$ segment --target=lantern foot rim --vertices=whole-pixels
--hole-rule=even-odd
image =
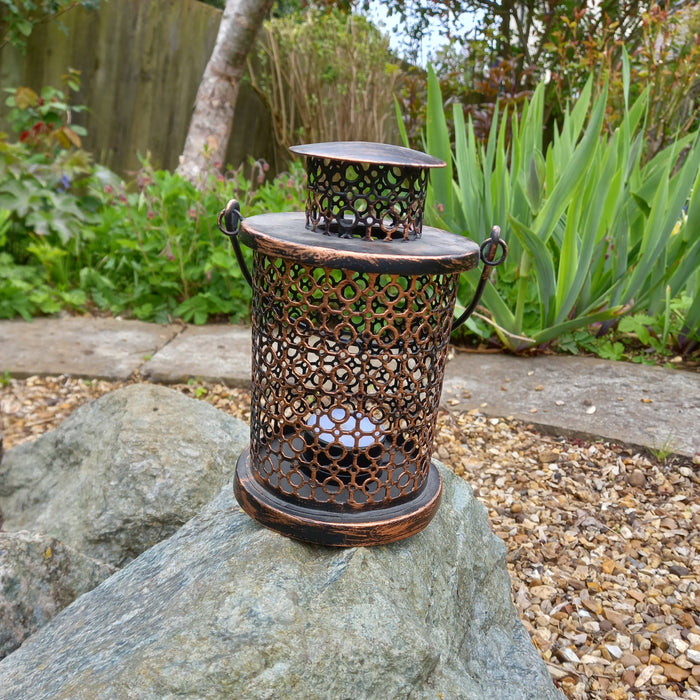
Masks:
[[[381,508],[344,512],[331,511],[307,505],[298,505],[282,499],[264,487],[255,477],[249,448],[245,448],[237,462],[233,488],[235,497],[242,509],[252,518],[266,527],[288,537],[306,542],[335,547],[373,546],[395,542],[419,533],[428,525],[439,508],[442,489],[442,481],[436,465],[431,461],[425,486],[414,498],[400,504]]]

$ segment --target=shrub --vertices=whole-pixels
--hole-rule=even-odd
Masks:
[[[392,97],[399,73],[388,52],[388,40],[364,18],[339,12],[309,12],[304,15],[272,19],[265,24],[258,46],[258,65],[248,67],[252,84],[269,107],[278,144],[285,149],[297,143],[345,140],[392,141],[390,118]]]
[[[259,182],[256,187],[242,175],[242,168],[228,171],[225,176],[210,175],[204,188],[197,189],[182,177],[166,171],[155,171],[145,162],[131,188],[121,187],[109,191],[111,199],[101,212],[101,222],[95,229],[95,241],[89,248],[91,264],[81,271],[81,284],[100,308],[116,313],[127,311],[137,318],[162,322],[175,318],[202,324],[212,317],[228,316],[236,320],[248,318],[250,293],[228,242],[217,228],[217,214],[231,197],[239,199],[244,217],[269,211],[302,210],[303,172],[298,166],[270,183],[262,184],[264,164],[257,164]],[[251,253],[244,248],[249,264]]]
[[[93,164],[89,155],[80,149],[80,133],[70,122],[71,108],[62,91],[47,87],[40,96],[26,88],[11,91],[12,119],[21,140],[12,143],[5,134],[0,139],[0,317],[7,318],[57,312],[62,309],[102,310],[165,323],[174,318],[203,323],[213,316],[247,317],[250,294],[226,239],[216,226],[218,212],[232,196],[241,200],[243,215],[302,208],[303,172],[298,166],[272,183],[264,183],[265,163],[253,164],[251,180],[243,177],[243,168],[221,175],[212,169],[200,190],[176,174],[154,170],[146,158],[133,181],[127,185],[111,172]]]
[[[483,295],[491,329],[472,321],[471,330],[486,336],[494,331],[504,346],[516,352],[550,343],[565,333],[597,323],[608,329],[627,313],[643,311],[655,314],[683,291],[696,295],[700,216],[700,145],[696,134],[679,138],[644,165],[641,157],[648,90],[624,110],[620,127],[611,134],[604,131],[606,90],[593,102],[590,78],[576,104],[565,112],[561,129],[556,129],[551,145],[543,149],[544,103],[545,84],[540,83],[519,118],[513,118],[512,145],[506,146],[506,117],[496,113],[487,146],[478,144],[471,120],[466,124],[458,104],[453,109],[456,144],[452,150],[437,78],[430,70],[426,143],[428,152],[445,160],[449,167],[432,173],[429,197],[434,223],[481,240],[495,223],[500,224],[511,248],[509,257]],[[698,305],[696,296],[686,318],[688,336],[698,335]],[[470,294],[473,278],[465,275],[461,299]],[[629,94],[629,64],[625,64],[625,97]]]
[[[700,68],[700,8],[696,3],[680,4],[671,12],[668,3],[652,3],[634,22],[635,28],[626,41],[621,36],[619,22],[596,23],[592,32],[589,16],[597,13],[591,9],[581,11],[564,20],[553,33],[552,41],[545,46],[552,75],[550,98],[561,107],[583,87],[589,75],[594,75],[599,86],[606,81],[610,87],[606,121],[611,130],[620,124],[625,110],[627,95],[634,100],[646,91],[647,118],[645,122],[645,152],[650,158],[678,136],[697,129],[700,86],[698,75]],[[626,64],[630,80],[625,81],[623,73]],[[627,50],[630,56],[623,61],[623,53]]]
[[[72,113],[84,108],[71,106],[63,90],[51,87],[44,88],[39,95],[29,88],[7,89],[10,94],[5,103],[11,108],[8,117],[13,130],[19,134],[19,141],[11,142],[7,134],[0,134],[0,209],[4,221],[0,226],[0,267],[3,273],[0,294],[0,317],[21,314],[28,317],[37,312],[50,313],[85,302],[84,293],[67,288],[72,260],[79,254],[93,235],[91,228],[98,220],[97,212],[103,202],[102,179],[108,175],[104,169],[93,166],[90,155],[80,148],[83,130],[72,124]],[[63,77],[69,90],[78,90],[79,73],[71,71]]]
[[[100,201],[92,190],[93,178],[95,174],[90,155],[80,148],[84,129],[72,123],[72,113],[84,110],[81,106],[71,106],[63,90],[47,86],[39,94],[27,87],[5,89],[10,95],[5,102],[10,108],[8,120],[13,130],[19,134],[19,141],[12,144],[6,134],[0,134],[0,206],[9,212],[8,238],[10,247],[21,256],[28,243],[25,231],[30,231],[36,238],[55,233],[63,245],[80,246],[79,237],[88,224],[95,223],[94,212]],[[79,90],[79,72],[70,70],[63,78],[68,88],[75,91]]]

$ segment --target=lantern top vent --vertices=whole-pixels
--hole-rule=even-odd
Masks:
[[[342,238],[361,238],[367,240],[413,240],[421,238],[428,178],[427,169],[446,166],[444,161],[424,153],[393,145],[355,141],[310,144],[295,146],[289,150],[307,157],[307,193],[305,209],[307,229]]]

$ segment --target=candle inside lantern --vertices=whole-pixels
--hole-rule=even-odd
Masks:
[[[380,426],[368,417],[358,412],[351,413],[341,408],[336,408],[327,413],[317,412],[312,414],[307,421],[307,426],[312,429],[320,441],[326,444],[337,441],[347,449],[364,449],[381,440],[383,433]]]

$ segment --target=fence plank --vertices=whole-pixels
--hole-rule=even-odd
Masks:
[[[215,42],[222,11],[195,0],[120,0],[102,3],[98,12],[78,7],[65,14],[62,19],[67,31],[52,23],[40,25],[32,32],[26,56],[9,46],[0,51],[0,84],[7,86],[27,85],[38,91],[44,85],[60,85],[61,75],[70,67],[82,70],[82,87],[74,102],[89,105],[90,111],[76,115],[75,121],[85,126],[89,132],[83,143],[99,162],[122,174],[139,168],[138,154],[149,154],[155,167],[174,169],[183,146],[201,76]],[[275,152],[269,114],[251,90],[242,89],[239,94],[234,129],[226,160],[236,165],[250,157],[273,160]],[[2,99],[0,123],[7,110]]]

